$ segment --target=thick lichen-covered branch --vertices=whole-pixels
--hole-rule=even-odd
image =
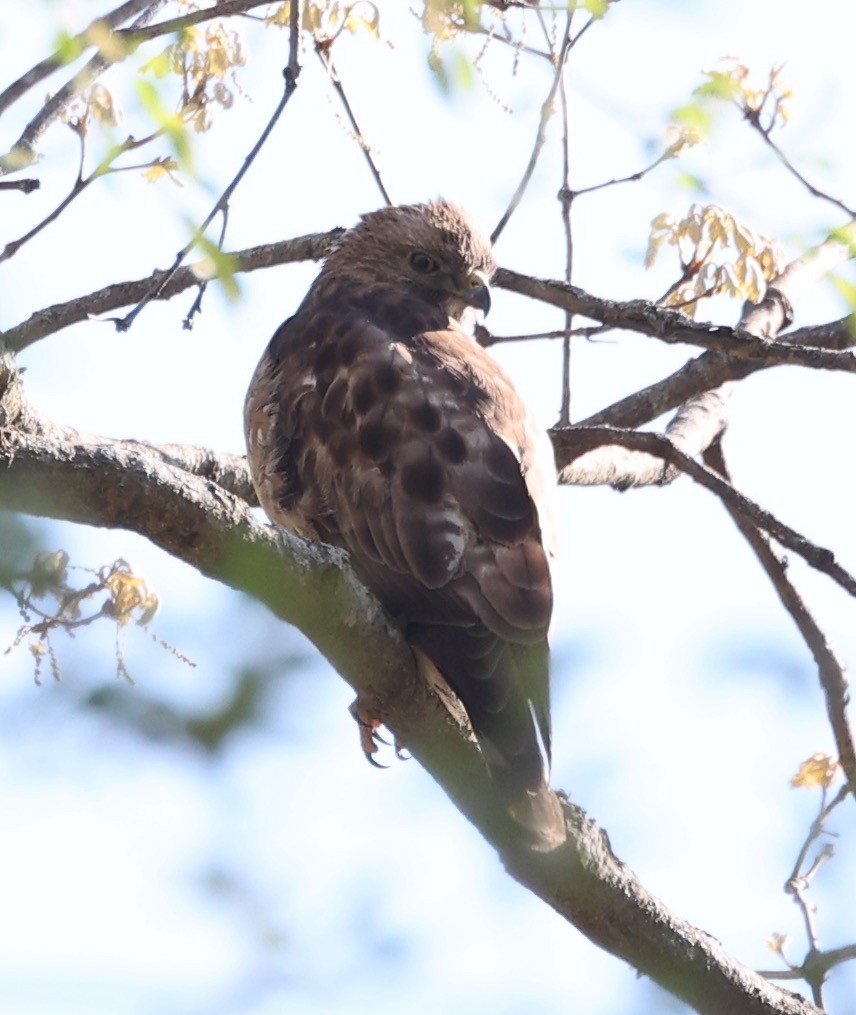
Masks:
[[[255,595],[284,620],[299,627],[447,792],[458,807],[495,846],[510,873],[600,946],[625,960],[704,1013],[715,1015],[817,1015],[813,1005],[772,985],[732,959],[716,941],[676,916],[641,886],[632,873],[612,854],[606,834],[575,805],[565,804],[570,839],[553,854],[535,854],[521,845],[495,797],[474,744],[450,718],[435,695],[420,682],[408,647],[337,551],[278,532],[254,519],[248,505],[209,478],[189,473],[174,463],[182,456],[136,443],[77,437],[29,413],[25,406],[6,399],[7,424],[0,445],[0,507],[75,522],[132,529],[213,579]]]

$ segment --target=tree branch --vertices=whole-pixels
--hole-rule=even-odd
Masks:
[[[0,115],[33,87],[45,79],[65,64],[64,56],[58,51],[35,65],[0,93]],[[73,37],[70,41],[80,48],[81,52],[95,44],[94,37],[99,28],[110,30],[114,29],[124,21],[149,6],[152,0],[128,0],[111,11],[93,20],[84,30]]]
[[[694,321],[677,311],[659,307],[645,300],[613,301],[593,296],[578,287],[552,280],[537,279],[500,267],[495,280],[497,286],[548,304],[595,320],[612,327],[647,335],[669,344],[688,344],[719,352],[751,363],[804,366],[814,368],[856,372],[856,358],[852,351],[837,352],[792,344],[785,345],[748,333],[745,329]]]
[[[142,28],[133,27],[117,30],[114,34],[130,48],[167,34],[177,33],[187,28],[213,19],[244,14],[257,7],[270,4],[271,0],[219,0],[214,6],[188,12],[180,16]]]
[[[683,472],[716,495],[728,506],[767,532],[784,546],[801,556],[814,568],[828,576],[852,596],[856,597],[856,580],[837,561],[833,552],[810,541],[737,490],[713,471],[682,450],[666,435],[648,432],[614,430],[608,427],[589,428],[571,427],[550,432],[556,448],[561,482],[577,485],[594,485],[608,482],[603,479],[595,481],[583,470],[575,470],[576,463],[591,454],[590,448],[614,444],[634,454],[641,453],[652,472],[659,470],[660,483],[669,481],[670,476],[665,463]]]
[[[728,381],[740,380],[759,370],[779,365],[774,358],[766,362],[740,360],[718,352],[707,350],[667,377],[620,400],[579,422],[578,426],[608,426],[633,428],[649,422],[658,416],[677,407],[701,392],[715,388]],[[853,345],[853,318],[846,317],[829,324],[800,328],[779,337],[776,344],[791,344],[842,351]]]
[[[766,534],[759,530],[757,521],[723,498],[725,506],[739,530],[753,550],[772,583],[781,602],[794,621],[817,664],[820,682],[824,694],[829,722],[835,739],[841,767],[852,790],[856,794],[856,749],[847,717],[848,684],[844,669],[804,601],[788,577],[786,560],[775,550]],[[726,480],[730,479],[721,445],[718,441],[705,452],[705,463]]]
[[[94,20],[72,40],[83,51],[99,42],[96,29],[107,31],[114,46],[108,53],[103,46],[78,73],[47,101],[6,155],[0,158],[0,177],[37,161],[36,146],[46,130],[68,104],[112,65],[122,60],[142,43],[215,18],[240,15],[271,0],[222,0],[214,6],[195,11],[152,25],[148,24],[167,0],[130,0],[107,14]],[[65,64],[63,57],[57,52],[37,64],[0,94],[0,113],[33,87]],[[138,11],[143,11],[132,26],[123,29],[115,27]]]
[[[144,278],[113,284],[72,300],[46,307],[34,313],[26,320],[1,333],[0,338],[11,352],[19,352],[37,341],[82,321],[105,315],[120,308],[136,303],[151,290],[156,290],[155,299],[168,299],[198,284],[199,280],[191,266],[179,268],[168,282],[169,271],[156,271]],[[246,272],[288,263],[317,260],[325,256],[345,230],[335,229],[328,232],[309,234],[273,244],[263,244],[228,255],[235,272]]]
[[[8,153],[0,158],[0,176],[19,170],[37,161],[36,146],[47,129],[66,107],[72,101],[109,67],[125,57],[126,52],[123,47],[119,52],[109,55],[102,49],[69,81],[48,100],[39,112],[30,122]],[[134,29],[145,27],[167,0],[150,0],[133,24]]]
[[[639,300],[622,302],[599,299],[578,287],[555,281],[541,280],[500,267],[494,285],[624,330],[639,332],[670,344],[681,343],[699,346],[726,355],[750,371],[778,365],[791,365],[856,372],[849,317],[830,324],[795,330],[786,342],[755,339],[732,327],[693,321],[678,312]],[[29,318],[0,333],[8,349],[16,353],[39,340],[89,318],[101,316],[139,301],[147,291],[156,290],[155,299],[168,299],[199,283],[191,268],[181,267],[167,284],[168,271],[156,271],[144,278],[116,283],[79,297],[35,311]],[[343,227],[227,253],[235,273],[326,257],[343,233]],[[609,420],[614,425],[627,425],[618,420]],[[591,417],[586,423],[602,422]]]
[[[606,834],[575,805],[564,803],[569,831],[568,844],[550,854],[537,854],[523,847],[496,797],[474,743],[449,717],[434,693],[419,681],[409,649],[366,590],[358,584],[340,552],[275,530],[255,520],[246,505],[210,481],[187,474],[146,446],[88,438],[86,444],[66,439],[66,433],[41,420],[37,432],[6,428],[0,449],[0,503],[4,508],[76,522],[131,529],[212,578],[256,596],[284,620],[301,628],[376,714],[436,779],[459,808],[494,845],[509,872],[598,945],[625,960],[703,1013],[720,1015],[819,1015],[815,1006],[771,984],[732,959],[718,942],[673,914],[641,886],[630,870],[613,855]]]

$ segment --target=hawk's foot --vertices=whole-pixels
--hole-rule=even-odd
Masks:
[[[394,737],[392,744],[379,733],[382,722],[374,716],[358,697],[354,701],[349,708],[349,712],[357,723],[359,728],[360,744],[367,761],[375,767],[382,768],[390,767],[379,762],[375,756],[380,750],[380,745],[393,746],[396,757],[400,760],[406,760],[409,756]]]

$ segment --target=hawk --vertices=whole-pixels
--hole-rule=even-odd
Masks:
[[[497,363],[471,337],[478,313],[490,309],[489,282],[496,268],[489,242],[462,209],[446,201],[383,208],[368,214],[337,243],[295,314],[275,332],[252,378],[245,407],[248,459],[259,500],[271,520],[287,529],[347,550],[354,570],[404,630],[409,644],[435,667],[463,704],[495,785],[534,846],[549,850],[566,838],[561,807],[548,782],[550,743],[548,630],[552,608],[550,565],[556,476],[552,446]]]

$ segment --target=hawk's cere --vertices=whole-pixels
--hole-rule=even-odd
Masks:
[[[565,839],[561,807],[548,785],[550,747],[548,629],[552,607],[550,567],[555,469],[552,448],[500,367],[471,337],[476,311],[489,309],[489,281],[495,269],[490,244],[458,206],[439,202],[385,208],[367,215],[338,242],[296,313],[276,331],[253,376],[244,411],[250,464],[259,500],[272,520],[286,528],[346,549],[356,572],[404,628],[409,642],[434,664],[463,703],[491,774],[513,814],[543,849]]]

